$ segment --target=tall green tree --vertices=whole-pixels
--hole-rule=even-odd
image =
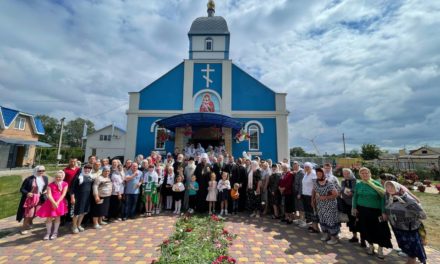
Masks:
[[[381,151],[379,147],[377,145],[373,144],[363,144],[361,147],[361,157],[365,160],[370,160],[377,159],[381,153]]]
[[[311,153],[307,153],[302,147],[292,147],[294,148],[290,148],[290,154],[291,156],[300,157],[313,157],[317,155]]]
[[[45,135],[40,135],[39,138],[40,141],[50,144],[54,146],[58,143],[60,131],[60,122],[58,119],[51,117],[47,115],[37,115],[36,117],[40,119],[41,120],[45,130]]]
[[[83,130],[84,124],[87,124],[87,134],[89,134],[95,132],[95,129],[94,124],[92,121],[83,119],[81,118],[77,118],[75,119],[70,121],[64,126],[65,134],[65,140],[63,140],[63,144],[67,144],[71,147],[80,147],[82,142]]]

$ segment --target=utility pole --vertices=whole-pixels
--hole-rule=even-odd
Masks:
[[[346,149],[345,140],[345,136],[343,132],[342,135],[343,144],[344,152],[344,158],[346,158]]]
[[[57,166],[59,165],[61,158],[61,153],[60,155],[62,141],[63,129],[65,118],[64,116],[60,121],[61,121],[61,126],[59,142],[57,156]]]

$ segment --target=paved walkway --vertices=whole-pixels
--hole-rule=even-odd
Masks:
[[[150,218],[140,218],[117,223],[113,223],[100,230],[89,229],[78,235],[73,235],[65,228],[60,228],[60,237],[55,241],[41,241],[45,233],[43,220],[35,220],[35,227],[30,234],[23,236],[15,232],[10,235],[0,239],[0,263],[53,263],[62,261],[66,263],[80,262],[95,263],[123,262],[136,263],[150,263],[159,256],[159,246],[173,231],[176,217],[171,215],[163,215]],[[230,255],[236,258],[238,263],[355,263],[404,263],[405,259],[400,257],[393,251],[386,251],[386,261],[381,261],[377,258],[366,255],[363,249],[347,242],[349,235],[344,227],[342,235],[342,242],[334,246],[328,246],[319,240],[320,236],[315,234],[310,234],[305,230],[292,225],[288,226],[267,218],[251,219],[244,215],[229,217],[225,224],[227,229],[237,234],[237,238],[229,249]],[[0,233],[6,231],[18,231],[18,225],[12,217],[0,221]],[[427,247],[428,263],[440,263],[440,252]]]

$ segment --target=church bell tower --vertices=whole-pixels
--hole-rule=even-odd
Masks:
[[[209,0],[207,6],[207,11],[208,15],[204,17],[200,17],[194,20],[188,33],[189,41],[189,59],[229,59],[230,34],[228,28],[226,20],[220,16],[215,16],[215,4],[213,0]]]

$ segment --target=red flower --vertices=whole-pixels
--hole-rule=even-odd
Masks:
[[[225,229],[223,227],[223,231],[222,234],[226,235],[230,233]]]
[[[212,216],[211,214],[211,220],[215,221],[219,221],[220,220],[217,216],[213,214]]]
[[[168,245],[170,242],[170,240],[168,239],[164,240],[163,243],[164,245]]]
[[[190,232],[194,229],[191,228],[188,228],[184,231],[186,232]]]
[[[228,263],[236,263],[236,260],[233,258],[228,256],[222,255],[223,256],[219,256],[216,260],[211,263],[213,264],[217,264],[224,263],[225,260]]]

